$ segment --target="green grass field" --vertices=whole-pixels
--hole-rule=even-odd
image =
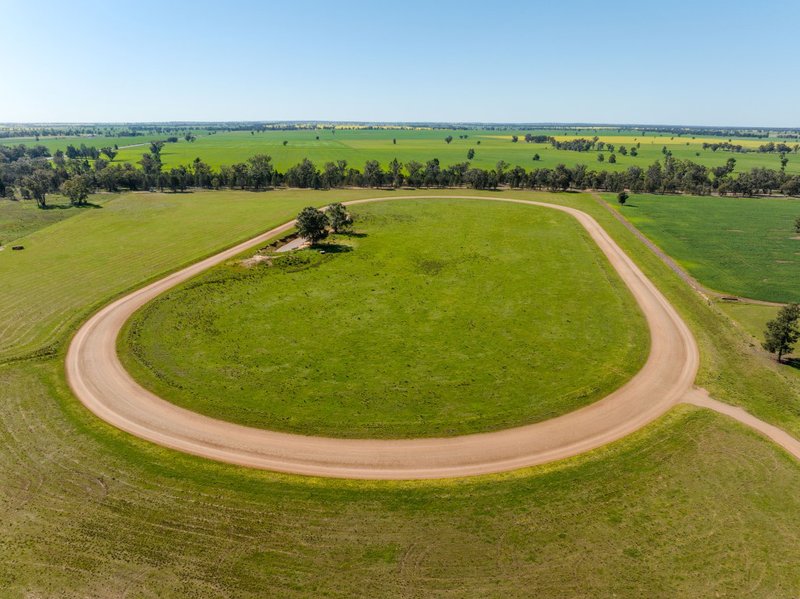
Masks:
[[[435,596],[642,597],[796,597],[800,592],[800,504],[800,467],[770,443],[722,417],[700,410],[681,407],[633,437],[575,460],[500,476],[421,483],[361,483],[282,476],[213,463],[157,447],[104,425],[74,400],[63,381],[63,349],[81,316],[125,289],[187,262],[193,253],[209,253],[250,231],[218,226],[214,218],[236,194],[159,196],[133,194],[114,201],[140,217],[122,243],[108,243],[101,257],[90,253],[73,264],[67,250],[38,253],[31,270],[67,260],[72,278],[89,281],[89,290],[55,284],[42,276],[22,299],[70,303],[71,311],[33,323],[39,339],[50,339],[56,354],[0,364],[0,588],[5,596],[260,597],[267,593],[283,597]],[[549,195],[518,192],[510,195],[565,203],[586,210],[599,221],[675,305],[697,337],[702,359],[699,381],[717,398],[737,404],[800,435],[800,386],[751,345],[751,339],[712,306],[706,304],[588,195]],[[126,211],[106,211],[107,206],[40,229],[35,236],[48,246],[81,251],[79,242],[111,234]],[[162,232],[160,213],[174,233],[186,225],[208,245],[188,252]],[[281,192],[274,195],[301,205],[326,203],[332,194]],[[246,218],[258,215],[264,227],[281,222],[283,215],[259,213],[258,193]],[[7,270],[0,253],[3,282],[13,286],[25,272]],[[144,264],[139,272],[129,273],[131,255]],[[25,318],[25,309],[7,310],[12,318]],[[160,200],[174,207],[159,213]],[[349,190],[339,197],[365,197]],[[101,286],[93,272],[105,274]]]
[[[104,203],[100,209],[80,209],[80,216],[66,219],[31,233],[21,240],[26,249],[22,252],[0,251],[0,272],[15,284],[0,286],[0,357],[16,356],[51,345],[63,329],[80,321],[98,301],[119,293],[150,277],[209,254],[222,245],[230,245],[263,230],[269,223],[289,221],[307,201],[303,195],[289,192],[282,195],[245,193],[154,194],[132,194]],[[6,207],[0,214],[12,214],[21,224],[30,216],[27,205],[20,211],[21,203],[3,202]],[[72,210],[35,211],[28,228],[43,225],[51,214],[69,214]]]
[[[316,435],[346,437],[395,437],[442,436],[501,429],[555,417],[597,400],[621,385],[644,365],[648,348],[646,324],[631,295],[583,228],[568,214],[529,206],[464,200],[443,202],[407,201],[357,206],[357,236],[337,236],[328,242],[325,256],[312,249],[277,258],[274,266],[243,267],[239,261],[220,267],[152,303],[135,317],[122,353],[143,384],[165,398],[194,411],[246,425]],[[332,254],[337,246],[351,251]]]
[[[751,304],[730,302],[718,302],[720,309],[740,325],[747,333],[753,337],[756,347],[760,347],[765,335],[766,323],[770,320],[775,318],[778,312],[778,307]],[[800,364],[793,362],[794,368],[783,369],[786,374],[794,373],[800,378]],[[800,357],[800,348],[796,348],[793,354],[786,355],[786,359],[790,360]]]
[[[48,208],[44,210],[38,208],[34,201],[15,201],[0,199],[0,246],[8,246],[15,240],[26,236],[39,229],[77,215],[88,210],[93,210],[112,199],[117,198],[118,194],[98,194],[93,197],[90,206],[72,207],[67,200],[52,193],[48,198]]]
[[[23,144],[27,146],[43,145],[53,153],[58,150],[65,151],[68,145],[72,145],[78,149],[82,143],[89,147],[95,146],[98,150],[104,147],[113,147],[117,145],[121,148],[128,146],[138,146],[142,144],[149,145],[150,140],[166,137],[167,136],[154,134],[142,136],[121,136],[123,137],[98,135],[64,136],[48,136],[42,137],[38,140],[34,137],[0,138],[0,145],[14,145]]]
[[[646,167],[656,160],[663,160],[662,147],[666,145],[676,158],[689,159],[710,166],[723,166],[728,158],[736,157],[738,170],[761,166],[778,169],[780,165],[778,154],[735,153],[702,151],[702,141],[720,141],[720,139],[694,139],[674,136],[636,135],[610,135],[598,132],[603,141],[630,146],[641,142],[638,157],[617,155],[617,164],[597,162],[597,152],[579,152],[555,149],[549,144],[529,144],[510,141],[513,133],[524,139],[524,133],[511,131],[408,130],[345,130],[333,132],[329,131],[270,131],[252,135],[248,132],[232,132],[198,136],[195,142],[182,141],[163,147],[162,156],[166,167],[188,164],[198,156],[213,166],[244,161],[256,153],[265,153],[271,156],[279,169],[284,170],[308,157],[320,167],[327,161],[347,160],[350,165],[361,169],[367,160],[378,160],[384,168],[394,157],[404,163],[414,160],[424,162],[437,157],[443,166],[466,161],[469,148],[475,149],[474,166],[493,169],[499,160],[527,168],[552,168],[561,162],[568,165],[583,164],[599,169],[623,170],[632,165]],[[146,148],[135,147],[122,150],[116,160],[137,162]],[[790,154],[787,172],[800,172],[800,155]],[[763,141],[741,140],[736,143],[760,145]],[[577,137],[573,135],[566,136],[553,132],[560,140]],[[449,134],[454,138],[449,145],[444,140]],[[533,161],[533,155],[539,153],[540,161]],[[459,139],[458,135],[468,135],[467,139]]]
[[[763,341],[766,323],[777,315],[778,308],[770,306],[730,302],[720,302],[718,305],[722,310],[743,326],[744,330],[759,341]]]
[[[779,302],[800,301],[800,238],[794,231],[794,221],[800,214],[800,201],[764,198],[737,198],[634,195],[620,211],[624,216],[707,287],[723,293]],[[607,194],[605,199],[616,205],[614,195]]]
[[[728,140],[718,137],[697,137],[635,132],[626,130],[591,128],[577,131],[545,130],[530,131],[534,134],[552,135],[561,140],[580,137],[591,138],[597,135],[603,141],[628,148],[640,144],[638,157],[624,156],[616,151],[617,164],[597,162],[597,152],[579,152],[555,149],[549,144],[524,144],[525,131],[503,130],[359,129],[277,131],[265,131],[252,134],[248,131],[219,132],[211,135],[206,131],[196,131],[197,141],[187,142],[181,136],[179,143],[166,145],[161,152],[165,168],[190,164],[197,156],[215,167],[245,161],[254,154],[263,153],[270,155],[279,169],[284,170],[308,157],[320,167],[327,161],[347,160],[349,165],[361,170],[367,160],[378,160],[384,168],[394,157],[404,163],[414,160],[422,162],[438,157],[443,166],[467,161],[467,152],[471,147],[476,152],[472,165],[491,169],[501,160],[527,168],[552,168],[561,163],[571,166],[585,164],[592,168],[621,171],[633,165],[644,167],[663,159],[662,148],[666,146],[676,158],[687,159],[709,166],[722,166],[731,156],[737,160],[737,170],[748,170],[754,167],[780,168],[779,154],[715,152],[701,149],[703,142],[718,143]],[[118,144],[121,149],[116,161],[139,162],[151,139],[164,136],[151,135],[128,138],[44,138],[38,142],[54,151],[69,144],[101,147]],[[731,138],[733,142],[753,149],[766,142],[766,138]],[[788,156],[787,173],[800,173],[800,154],[792,152]],[[30,138],[3,139],[0,144],[37,143]],[[522,140],[513,144],[511,138],[515,133]],[[443,140],[449,135],[454,139],[449,145]],[[792,147],[798,140],[784,140]],[[539,153],[540,161],[533,161],[533,155]]]

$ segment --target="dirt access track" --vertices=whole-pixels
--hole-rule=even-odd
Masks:
[[[547,203],[517,199],[464,196],[440,196],[448,200],[504,201],[563,211],[574,217],[588,232],[631,291],[646,318],[650,330],[651,350],[644,367],[625,385],[594,404],[550,420],[500,431],[446,438],[396,440],[336,439],[282,433],[247,427],[210,418],[173,405],[141,387],[124,369],[116,353],[116,341],[122,327],[137,309],[183,281],[293,228],[294,220],[183,269],[111,303],[89,319],[74,336],[66,357],[66,374],[73,392],[89,410],[115,427],[165,447],[231,464],[303,475],[361,479],[420,479],[457,477],[502,472],[571,457],[613,442],[652,422],[680,401],[690,401],[698,392],[692,387],[699,364],[699,351],[690,330],[662,294],[593,218],[577,209]],[[347,204],[406,199],[424,199],[420,196],[395,196],[352,201]]]

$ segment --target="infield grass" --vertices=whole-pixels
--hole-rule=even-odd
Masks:
[[[246,268],[237,260],[181,286],[137,313],[120,347],[125,362],[146,387],[183,407],[240,424],[315,435],[345,437],[389,437],[444,436],[501,429],[554,417],[595,401],[620,386],[642,367],[649,348],[647,326],[631,295],[585,230],[569,215],[546,208],[494,202],[424,200],[376,203],[354,207],[357,235],[332,237],[323,247],[275,257],[273,264]]]

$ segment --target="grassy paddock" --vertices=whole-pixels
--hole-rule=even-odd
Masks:
[[[726,302],[719,302],[719,307],[734,320],[742,325],[743,329],[760,343],[764,338],[764,333],[767,321],[771,320],[777,315],[778,309],[777,307],[750,304]]]
[[[417,483],[362,483],[299,478],[238,469],[170,452],[109,429],[73,403],[64,390],[58,363],[52,361],[0,367],[3,418],[0,422],[0,510],[4,524],[0,536],[0,586],[11,596],[35,594],[71,597],[118,594],[169,597],[257,597],[266,591],[281,596],[529,595],[533,587],[541,597],[586,596],[793,596],[800,592],[800,576],[793,566],[800,558],[800,467],[777,449],[736,424],[707,412],[682,407],[646,430],[606,449],[552,466],[466,480]]]
[[[737,171],[756,167],[780,168],[779,154],[715,152],[701,149],[704,142],[717,143],[728,140],[717,137],[663,135],[605,128],[589,128],[574,131],[552,130],[531,131],[535,135],[551,135],[560,140],[599,137],[601,141],[615,145],[617,163],[597,162],[597,152],[579,152],[555,149],[549,144],[528,144],[523,141],[526,131],[398,129],[315,130],[250,132],[246,131],[220,132],[210,135],[205,131],[195,131],[197,141],[187,142],[179,135],[179,142],[165,145],[161,155],[166,166],[189,165],[197,156],[214,166],[242,162],[256,153],[268,153],[282,171],[307,157],[322,167],[325,161],[347,160],[350,165],[361,169],[367,160],[377,160],[385,167],[394,157],[403,162],[414,160],[424,162],[437,157],[445,165],[465,162],[470,147],[476,152],[471,164],[484,168],[492,168],[500,160],[529,169],[535,167],[552,168],[561,162],[570,165],[581,164],[609,170],[623,170],[633,165],[644,167],[663,158],[662,148],[666,146],[676,158],[687,159],[708,166],[722,166],[731,156],[737,160]],[[44,138],[37,143],[33,138],[0,139],[0,144],[39,143],[53,151],[64,148],[69,144],[102,147],[118,144],[121,149],[116,161],[139,162],[150,141],[167,135],[146,135],[129,138],[82,137],[64,138]],[[787,173],[800,173],[800,154],[788,153]],[[754,149],[768,139],[732,138],[732,142]],[[623,155],[617,150],[621,144],[629,149],[638,144],[639,156]],[[511,135],[517,135],[521,141],[513,144]],[[454,138],[449,145],[444,140],[448,135]],[[798,140],[784,140],[792,147]],[[540,161],[533,161],[534,154],[540,154]],[[604,151],[606,160],[611,153]],[[772,137],[770,141],[783,141]]]
[[[7,246],[16,240],[24,237],[39,229],[96,208],[113,199],[117,198],[119,194],[97,194],[90,197],[88,206],[75,207],[70,205],[67,199],[52,195],[48,196],[48,209],[39,209],[34,201],[23,200],[19,201],[0,199],[0,246]]]
[[[22,252],[0,251],[0,269],[12,284],[0,286],[0,357],[16,356],[51,346],[65,328],[74,325],[102,300],[139,284],[144,280],[195,260],[292,218],[309,199],[304,193],[203,192],[190,194],[127,194],[103,204],[100,209],[81,209],[77,216],[55,223],[17,239],[26,249]],[[18,209],[15,202],[0,207],[0,222],[5,218],[23,223],[29,212],[9,213]],[[316,201],[324,203],[326,196],[320,195]],[[50,210],[35,215],[49,216]]]
[[[631,295],[586,232],[571,216],[545,208],[493,202],[420,200],[356,206],[358,235],[331,238],[324,256],[312,249],[276,258],[275,266],[244,267],[236,260],[187,283],[140,311],[120,345],[124,360],[147,388],[186,408],[245,425],[310,434],[345,437],[403,437],[451,435],[501,429],[554,417],[595,401],[620,386],[644,365],[648,348],[646,324]]]
[[[307,157],[321,166],[327,161],[347,160],[350,165],[361,169],[367,160],[377,160],[385,167],[394,157],[404,163],[413,160],[424,162],[437,157],[444,166],[466,161],[469,148],[476,150],[472,165],[491,169],[501,160],[530,169],[536,167],[552,168],[561,162],[570,165],[583,164],[602,169],[623,170],[633,165],[644,167],[657,160],[663,160],[662,147],[667,146],[676,158],[687,159],[709,166],[723,166],[728,158],[735,157],[740,170],[759,166],[780,169],[779,155],[775,154],[736,154],[718,151],[702,150],[703,141],[718,141],[673,136],[639,135],[626,132],[615,135],[607,131],[587,131],[577,135],[565,135],[561,132],[549,132],[561,140],[584,136],[592,137],[596,134],[605,142],[629,147],[641,143],[638,157],[616,153],[617,163],[597,162],[597,152],[579,152],[554,149],[549,143],[541,144],[512,143],[512,134],[524,139],[523,131],[373,130],[337,130],[335,134],[330,131],[273,131],[260,133],[236,132],[201,135],[192,143],[183,141],[165,146],[162,156],[167,166],[186,164],[199,157],[215,166],[243,161],[257,153],[270,154],[278,168],[285,169]],[[135,162],[141,158],[143,147],[123,149],[117,159]],[[787,172],[800,172],[800,156],[791,153]],[[736,141],[744,145],[759,144],[765,141]],[[444,141],[448,134],[454,138],[450,145]],[[540,154],[540,161],[532,161],[535,154]],[[468,135],[467,139],[459,139],[459,135]],[[606,159],[611,154],[604,151]]]
[[[768,306],[739,303],[719,302],[719,308],[738,324],[753,338],[753,346],[756,351],[761,348],[761,344],[764,340],[765,336],[766,323],[776,317],[779,308]],[[794,352],[784,357],[791,367],[781,367],[781,371],[787,375],[795,375],[800,382],[800,348],[796,347]]]
[[[66,390],[60,354],[0,366],[0,587],[8,596],[258,597],[266,592],[281,596],[525,596],[554,597],[795,596],[799,595],[800,467],[774,446],[730,421],[708,412],[683,407],[620,443],[553,466],[476,479],[417,483],[372,483],[319,480],[243,470],[165,450],[110,428],[87,412]],[[590,212],[655,281],[690,324],[701,346],[701,381],[715,396],[744,406],[798,434],[799,392],[716,307],[706,305],[592,198],[574,194],[550,196],[516,193],[512,195],[566,203]],[[142,278],[151,278],[188,260],[178,247],[141,243],[138,258],[152,267]],[[122,267],[108,271],[108,283],[74,305],[83,314],[130,284]],[[228,233],[206,218],[198,232],[219,247],[229,244]],[[62,326],[53,337],[61,353],[75,320],[67,314],[43,326]],[[101,263],[89,259],[75,267],[75,277],[85,277]],[[309,193],[301,197],[302,205],[329,201],[330,195]],[[171,221],[174,228],[195,214],[178,210]],[[65,256],[42,254],[34,267]],[[107,261],[126,248],[111,244]],[[57,297],[71,302],[72,286]],[[51,234],[64,235],[55,224]]]
[[[800,214],[800,200],[752,198],[634,195],[620,212],[706,286],[724,293],[780,302],[800,301],[800,237],[794,231],[794,221]],[[605,198],[616,205],[615,196],[606,193]]]

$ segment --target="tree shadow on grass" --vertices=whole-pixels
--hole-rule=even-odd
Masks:
[[[800,370],[800,358],[798,357],[792,357],[788,358],[784,358],[784,364],[785,364],[795,369]]]
[[[351,238],[367,238],[368,234],[362,232],[344,231],[336,234],[336,235]]]
[[[345,244],[329,243],[318,243],[311,246],[311,249],[326,253],[327,254],[335,254],[353,252],[353,247]]]
[[[77,205],[69,204],[48,204],[40,209],[47,210],[57,210],[80,209],[99,209],[104,207],[102,205],[90,202],[88,202],[81,204]]]

